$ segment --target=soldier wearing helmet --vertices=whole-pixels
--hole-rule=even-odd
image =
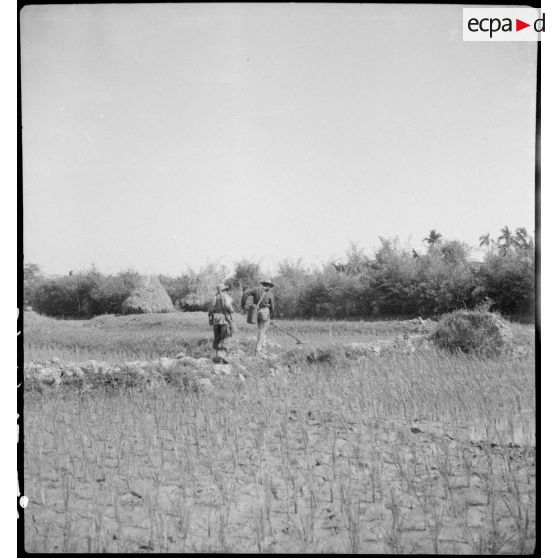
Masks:
[[[213,344],[213,348],[216,352],[215,360],[224,361],[223,354],[228,353],[228,339],[232,337],[233,329],[233,317],[234,311],[231,298],[228,294],[229,286],[220,283],[216,288],[216,294],[211,301],[208,312],[209,325],[213,327],[214,337]]]

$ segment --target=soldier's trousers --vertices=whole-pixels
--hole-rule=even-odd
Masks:
[[[269,308],[265,307],[259,310],[257,316],[258,334],[256,346],[256,352],[260,352],[264,348],[266,344],[266,333],[269,327],[270,323],[270,312]]]
[[[213,346],[214,351],[228,350],[228,340],[231,336],[230,325],[228,324],[223,324],[221,325],[214,325],[213,328],[214,335]]]

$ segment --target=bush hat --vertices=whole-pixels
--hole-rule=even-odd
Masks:
[[[224,291],[226,291],[230,289],[230,286],[223,283],[221,283],[217,285],[216,289],[221,292]]]
[[[265,285],[267,285],[271,287],[275,286],[274,285],[268,278],[263,278],[265,279],[260,280],[260,284]]]

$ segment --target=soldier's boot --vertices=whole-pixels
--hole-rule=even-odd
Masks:
[[[228,352],[227,348],[223,348],[216,351],[216,356],[214,360],[214,362],[221,363],[227,363],[227,361],[225,357]]]

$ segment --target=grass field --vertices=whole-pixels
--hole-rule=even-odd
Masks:
[[[421,344],[412,352],[405,350],[405,339],[419,334],[412,322],[277,322],[308,342],[303,346],[276,330],[270,330],[271,350],[280,362],[294,364],[280,374],[267,360],[248,356],[255,343],[255,328],[241,322],[234,346],[244,351],[249,374],[244,382],[216,381],[214,391],[203,392],[171,387],[84,391],[61,388],[25,392],[25,493],[30,500],[25,512],[25,550],[32,552],[207,552],[522,553],[534,551],[536,531],[536,472],[534,327],[513,324],[514,342],[526,350],[494,360],[446,354]],[[105,316],[83,321],[61,321],[25,313],[24,348],[26,362],[59,358],[62,362],[98,359],[111,362],[172,357],[180,351],[195,357],[211,356],[211,332],[202,313],[135,316]],[[336,346],[353,342],[371,342],[389,349],[372,356],[350,359],[335,351]],[[316,346],[336,358],[311,362],[304,356]]]

